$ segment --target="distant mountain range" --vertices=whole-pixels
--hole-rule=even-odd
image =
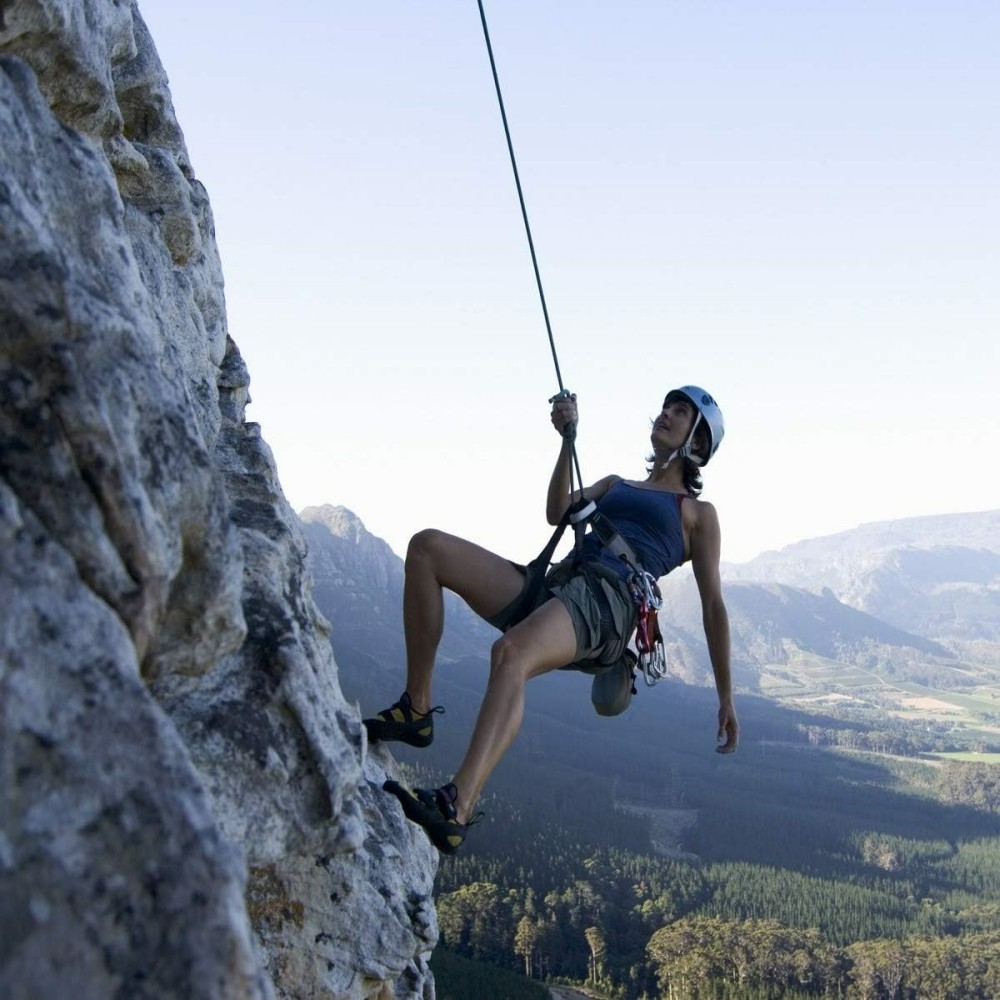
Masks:
[[[1000,510],[987,512],[932,516],[869,524],[842,533],[801,542],[759,556],[744,565],[724,567],[729,580],[776,582],[818,593],[828,588],[840,601],[911,632],[941,638],[1000,640]]]
[[[973,725],[1000,720],[1000,510],[978,513],[934,516],[870,524],[834,535],[800,542],[740,565],[724,565],[725,593],[732,623],[734,673],[743,685],[775,699],[796,704],[851,704],[905,716],[915,712],[922,718]],[[692,575],[686,570],[662,582],[668,610],[661,619],[678,673],[690,680],[708,680],[709,666],[700,627],[700,607]]]
[[[1000,722],[1000,511],[917,518],[869,525],[831,536],[800,542],[741,565],[724,565],[725,592],[732,625],[734,675],[739,687],[791,705],[844,705],[976,725]],[[404,659],[401,618],[403,563],[385,542],[368,533],[357,516],[343,507],[323,506],[302,511],[317,604],[331,622],[336,655],[361,662],[374,655],[398,677]],[[673,673],[679,680],[701,685],[712,683],[697,592],[690,569],[683,569],[660,581],[665,600],[661,621]],[[449,594],[441,661],[474,660],[485,668],[489,647],[497,633]]]

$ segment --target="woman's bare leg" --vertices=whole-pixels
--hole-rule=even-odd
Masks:
[[[407,691],[414,709],[424,714],[431,708],[431,682],[435,656],[444,626],[443,587],[460,595],[472,610],[484,618],[497,614],[521,593],[525,576],[507,560],[471,542],[432,528],[415,534],[409,544],[405,564],[403,618],[407,657]]]
[[[489,776],[516,736],[523,718],[525,684],[529,679],[572,662],[576,654],[576,636],[571,617],[563,604],[553,598],[497,641],[492,648],[490,678],[465,759],[453,780],[457,790],[456,808],[458,822],[466,823]]]

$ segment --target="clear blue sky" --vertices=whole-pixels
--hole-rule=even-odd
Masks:
[[[641,478],[649,424],[667,387],[694,381],[712,390],[727,416],[727,438],[704,478],[723,525],[725,559],[739,562],[763,550],[875,520],[1000,507],[1000,321],[1000,6],[987,0],[734,0],[492,1],[487,12],[565,382],[581,399],[580,458],[588,482],[610,472]],[[292,505],[346,504],[400,553],[412,531],[434,524],[526,560],[545,540],[544,491],[559,442],[548,423],[548,398],[557,388],[474,0],[197,4],[190,0],[140,2],[164,64],[196,173],[210,191],[226,279],[229,324],[252,375],[250,418],[261,423]]]

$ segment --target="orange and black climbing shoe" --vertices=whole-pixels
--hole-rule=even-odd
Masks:
[[[407,817],[425,830],[434,846],[444,854],[454,854],[463,842],[470,827],[482,817],[483,813],[478,813],[466,824],[458,823],[455,804],[457,793],[455,785],[450,783],[436,789],[408,789],[393,780],[387,780],[382,788],[398,798]]]
[[[433,714],[444,714],[444,709],[439,706],[432,708],[425,714],[417,713],[413,708],[408,693],[404,692],[398,701],[372,718],[363,720],[370,741],[397,741],[421,748],[429,746],[433,739]]]

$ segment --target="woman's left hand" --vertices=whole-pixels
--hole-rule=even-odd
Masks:
[[[567,397],[558,398],[553,404],[551,412],[551,421],[556,430],[562,435],[566,435],[567,428],[575,425],[578,420],[578,413],[575,393]]]
[[[739,740],[739,725],[733,704],[729,701],[721,703],[718,714],[719,725],[717,738],[721,745],[716,747],[716,753],[729,754],[736,751]]]

